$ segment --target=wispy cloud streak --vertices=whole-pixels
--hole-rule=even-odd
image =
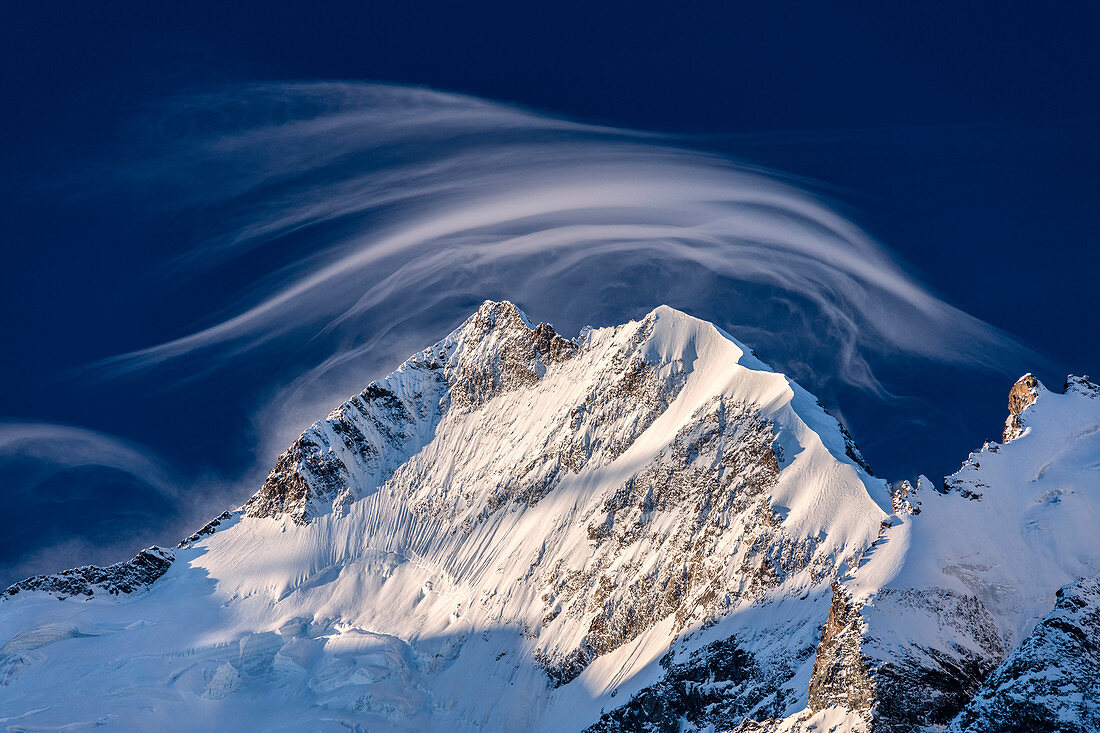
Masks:
[[[240,485],[209,475],[182,474],[151,447],[91,429],[64,424],[6,420],[0,422],[0,479],[8,512],[18,520],[0,540],[0,588],[33,574],[53,572],[88,563],[107,564],[129,558],[142,547],[157,543],[171,546],[240,497]]]
[[[22,460],[33,464],[38,478],[67,469],[87,467],[100,467],[114,469],[132,475],[168,498],[178,498],[178,490],[161,463],[151,455],[149,449],[97,431],[73,426],[38,422],[0,421],[0,465],[7,461]]]
[[[1005,334],[945,303],[905,273],[888,252],[822,201],[773,175],[714,156],[681,148],[660,137],[567,121],[466,97],[401,87],[332,83],[253,86],[179,100],[168,109],[158,156],[130,173],[146,183],[193,181],[178,197],[185,205],[223,212],[224,229],[176,262],[176,268],[199,272],[292,240],[297,257],[274,271],[258,273],[245,305],[227,317],[188,335],[108,360],[102,366],[115,373],[146,368],[211,348],[220,356],[239,353],[286,333],[361,332],[363,320],[386,309],[399,324],[466,296],[494,295],[581,314],[585,303],[605,308],[639,268],[680,273],[645,295],[650,303],[697,304],[705,276],[763,287],[813,314],[788,343],[830,344],[840,379],[879,392],[867,353],[914,355],[940,361],[997,368],[1022,349]],[[751,328],[768,328],[743,306],[739,319]]]

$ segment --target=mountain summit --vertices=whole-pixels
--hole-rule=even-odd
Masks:
[[[663,305],[638,321],[565,338],[508,303],[486,302],[457,329],[311,426],[282,454],[261,488],[242,508],[224,514],[173,549],[150,548],[128,563],[33,578],[8,588],[0,606],[0,722],[16,730],[105,725],[118,729],[679,731],[684,730],[933,730],[949,724],[970,731],[1009,708],[1019,665],[1060,648],[1065,618],[1086,627],[1095,583],[1055,596],[1058,587],[1098,573],[1096,458],[1100,453],[1100,402],[1090,381],[1072,381],[1064,396],[1036,389],[1013,403],[1011,444],[988,444],[940,488],[926,479],[892,486],[872,476],[846,431],[808,393],[717,327]],[[1083,705],[1074,717],[1085,731],[1096,709]],[[1085,679],[1092,670],[1084,661],[1065,674]]]

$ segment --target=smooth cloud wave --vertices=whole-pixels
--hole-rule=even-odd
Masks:
[[[294,252],[278,269],[257,272],[242,306],[234,314],[188,335],[100,363],[114,375],[209,351],[218,358],[243,353],[286,334],[332,338],[338,343],[307,378],[361,355],[381,338],[453,316],[483,297],[508,297],[537,311],[580,321],[620,318],[665,302],[734,327],[741,338],[771,333],[764,356],[789,365],[811,350],[833,354],[831,368],[840,380],[884,395],[867,356],[897,354],[997,369],[1024,352],[1009,336],[943,302],[906,274],[882,247],[820,200],[768,173],[674,145],[656,136],[575,123],[467,97],[379,84],[254,85],[176,101],[164,115],[155,158],[129,172],[134,181],[154,187],[189,181],[174,197],[183,205],[219,213],[221,230],[171,264],[178,271],[202,273],[265,250]],[[743,284],[734,299],[714,282]]]
[[[241,483],[207,475],[182,474],[162,456],[148,446],[94,430],[64,424],[6,420],[0,422],[0,484],[4,486],[6,511],[16,520],[0,541],[0,588],[29,576],[86,564],[107,564],[127,559],[143,547],[156,543],[172,546],[211,517],[227,508],[241,492]]]
[[[132,475],[167,498],[178,498],[177,488],[160,461],[151,455],[149,449],[94,430],[52,423],[3,421],[0,425],[0,464],[14,460],[24,460],[34,465],[36,480],[67,469],[86,467],[100,467],[112,469]]]

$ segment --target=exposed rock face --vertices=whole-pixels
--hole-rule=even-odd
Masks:
[[[781,529],[781,518],[767,498],[780,472],[773,429],[747,406],[719,400],[702,407],[659,457],[632,477],[585,518],[594,560],[586,571],[563,572],[553,567],[545,580],[550,589],[544,597],[548,612],[543,625],[584,623],[588,630],[577,646],[565,653],[540,653],[540,661],[556,686],[573,680],[594,658],[620,647],[669,616],[678,632],[693,623],[709,623],[742,601],[756,599],[794,574],[806,569],[818,583],[830,575],[830,558],[815,555],[817,539],[791,537]],[[618,556],[640,546],[648,569],[640,576],[632,565],[613,570]],[[741,539],[738,553],[720,552],[720,542],[731,534]]]
[[[1003,434],[1003,442],[1008,443],[1020,436],[1025,427],[1021,416],[1026,409],[1036,401],[1040,390],[1045,389],[1042,384],[1029,372],[1023,376],[1014,384],[1009,393],[1008,402],[1009,416],[1006,421]]]
[[[946,725],[971,697],[1006,653],[994,619],[978,599],[938,588],[898,590],[884,588],[875,600],[880,612],[918,619],[949,631],[952,642],[943,646],[887,643],[888,654],[877,655],[870,664],[875,690],[872,712],[872,730],[898,733]]]
[[[290,448],[280,456],[276,465],[258,492],[244,505],[247,515],[253,517],[273,517],[285,515],[297,524],[305,524],[315,510],[313,506],[314,502],[337,499],[348,486],[349,475],[345,466],[330,454],[330,442],[316,431],[311,435],[301,435]],[[365,440],[356,447],[363,455],[372,452]]]
[[[750,712],[763,716],[781,714],[786,701],[775,693],[781,689],[752,655],[741,648],[735,636],[710,644],[694,652],[683,663],[674,663],[672,652],[663,657],[660,663],[666,674],[659,683],[636,694],[624,705],[601,716],[599,721],[586,729],[584,733],[679,733],[685,730],[731,730],[742,723]]]
[[[928,622],[951,630],[954,638],[966,637],[968,643],[955,643],[946,648],[908,644],[904,639],[876,638],[877,629],[870,627],[861,612],[861,604],[855,603],[841,585],[835,583],[829,617],[822,631],[809,688],[808,709],[812,714],[835,706],[859,714],[872,731],[899,733],[946,725],[971,697],[1005,653],[993,619],[976,598],[961,596],[939,588],[898,590],[882,589],[874,600],[876,613]]]
[[[408,360],[393,376],[373,384],[305,431],[281,457],[261,488],[244,506],[247,517],[286,517],[300,525],[329,510],[339,511],[367,491],[385,482],[401,462],[392,460],[415,449],[419,438],[449,411],[474,411],[500,392],[532,386],[542,377],[548,365],[567,359],[576,352],[576,345],[556,334],[547,323],[532,328],[522,313],[511,303],[487,302],[448,338]]]
[[[450,386],[450,401],[460,409],[477,409],[499,392],[532,386],[543,376],[548,365],[565,360],[575,353],[576,345],[556,334],[548,323],[533,327],[513,304],[489,302],[482,306],[460,330],[464,332],[458,343],[443,341],[437,353],[447,382]]]
[[[956,595],[942,589],[896,591],[884,588],[875,600],[878,613],[891,614],[949,627],[954,637],[965,636],[969,641],[943,647],[908,644],[897,638],[876,638],[857,608],[841,587],[836,587],[829,619],[822,631],[809,690],[808,711],[814,713],[831,708],[843,708],[859,715],[870,731],[895,733],[943,729],[972,697],[1006,653],[995,622],[976,598]]]
[[[876,682],[872,677],[862,654],[864,624],[858,608],[849,595],[839,584],[834,583],[828,620],[822,629],[809,688],[808,709],[813,712],[836,706],[863,713],[868,719],[876,697]]]
[[[840,430],[845,440],[845,451],[846,455],[861,467],[870,476],[874,476],[875,474],[872,468],[865,458],[847,429],[843,424],[838,422]]]
[[[214,519],[209,522],[200,529],[187,538],[181,541],[176,548],[186,547],[213,533],[227,521],[235,515],[239,515],[242,511],[238,510],[236,512],[226,511]]]
[[[174,560],[172,551],[154,546],[141,551],[133,559],[104,567],[90,565],[64,571],[56,574],[35,576],[8,587],[3,594],[10,596],[29,591],[42,591],[62,599],[76,596],[89,597],[99,594],[117,595],[130,594],[151,584],[166,572]]]
[[[406,372],[424,375],[415,392],[395,391],[396,384],[374,383],[330,414],[328,418],[311,426],[281,456],[261,488],[244,506],[245,514],[251,517],[287,517],[297,524],[306,524],[315,516],[345,506],[355,499],[357,487],[377,486],[396,465],[387,455],[404,451],[409,442],[415,440],[418,423],[431,421],[438,410],[438,402],[444,390],[445,378],[438,364],[426,351],[403,365]]]
[[[908,480],[904,480],[891,485],[892,509],[897,516],[907,516],[920,514],[920,500],[917,495],[921,484],[931,484],[926,477],[921,476],[915,484]]]
[[[1100,399],[1100,385],[1090,379],[1089,375],[1078,376],[1072,375],[1068,375],[1063,387],[1063,393],[1074,393],[1083,395],[1093,399]]]
[[[954,733],[1083,733],[1100,730],[1100,580],[1088,578],[1059,589],[1054,609],[987,679],[948,729]]]

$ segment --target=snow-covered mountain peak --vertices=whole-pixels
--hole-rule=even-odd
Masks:
[[[242,509],[225,513],[171,550],[154,549],[110,568],[90,567],[16,584],[0,602],[0,722],[37,729],[106,724],[121,729],[241,728],[275,730],[721,730],[917,729],[948,724],[990,672],[1051,608],[1056,587],[1097,572],[1095,456],[1100,449],[1100,389],[1074,376],[1061,396],[1025,376],[1010,399],[1021,430],[1008,445],[988,444],[939,490],[925,477],[891,486],[871,475],[849,435],[815,398],[716,326],[663,305],[637,320],[565,338],[508,303],[486,301],[462,325],[304,430]],[[1048,633],[1034,648],[1061,642]]]
[[[827,612],[830,584],[874,542],[891,510],[886,483],[865,473],[846,434],[809,393],[760,361],[744,346],[712,325],[665,306],[622,326],[586,330],[576,339],[565,339],[546,324],[536,325],[511,303],[485,302],[463,325],[309,427],[281,457],[259,491],[237,512],[228,513],[184,542],[163,574],[123,612],[97,594],[66,621],[83,640],[121,613],[150,621],[160,632],[124,631],[110,643],[137,649],[175,692],[147,692],[161,702],[128,708],[126,721],[136,726],[150,710],[187,710],[198,699],[218,700],[219,722],[247,712],[251,725],[316,721],[317,705],[335,720],[398,728],[576,728],[619,720],[612,711],[672,670],[677,674],[744,674],[722,666],[728,655],[756,661],[743,694],[694,714],[701,721],[738,720],[754,708],[766,715],[785,714],[804,698],[816,632]],[[0,614],[0,637],[55,623],[53,606],[39,604],[35,586]],[[43,668],[24,656],[7,659],[30,711]],[[96,661],[115,646],[81,640]],[[86,694],[109,700],[110,674]],[[480,670],[489,689],[472,691],[469,670]]]
[[[441,341],[410,358],[389,376],[372,384],[305,431],[281,457],[259,491],[244,505],[248,517],[287,516],[300,525],[330,508],[339,510],[380,483],[400,464],[429,441],[438,421],[449,411],[466,412],[476,409],[500,392],[536,384],[549,365],[570,358],[577,350],[576,344],[557,335],[548,324],[535,325],[511,302],[486,301],[462,324]]]
[[[433,440],[437,430],[461,421],[501,395],[532,389],[550,404],[575,410],[577,420],[591,424],[590,403],[600,402],[608,382],[617,382],[619,397],[643,398],[646,415],[633,429],[645,428],[688,381],[713,400],[721,396],[771,412],[787,408],[794,429],[805,431],[843,462],[860,461],[849,438],[806,392],[756,358],[749,349],[713,325],[664,305],[638,320],[614,328],[586,329],[582,339],[565,340],[547,324],[536,325],[512,303],[488,301],[443,340],[409,359],[390,376],[373,383],[307,430],[281,457],[261,489],[245,506],[247,516],[287,516],[300,525],[331,509],[337,511],[376,488],[396,467]],[[600,385],[579,404],[566,406],[559,398],[563,392],[536,388],[550,370],[557,374],[569,394],[580,384]],[[559,365],[577,356],[582,357],[574,370]],[[884,493],[878,485],[872,487],[881,506]]]

